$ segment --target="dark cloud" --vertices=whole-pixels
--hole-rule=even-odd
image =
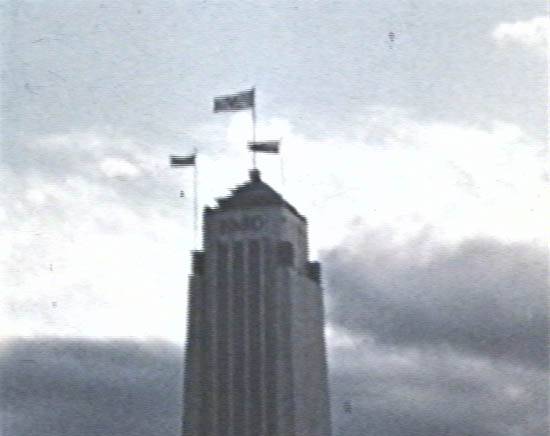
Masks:
[[[3,436],[56,436],[71,435],[149,436],[153,434],[179,435],[181,417],[181,349],[167,342],[148,341],[142,342],[128,340],[108,341],[45,339],[9,341],[2,346],[2,358],[0,363],[2,430]]]
[[[547,434],[548,422],[546,289],[547,285],[547,251],[537,246],[524,243],[509,244],[489,239],[472,239],[455,246],[443,246],[433,242],[428,230],[406,244],[393,241],[391,232],[371,231],[354,237],[338,248],[324,254],[328,313],[337,339],[330,350],[333,414],[335,435],[357,436],[470,435],[499,436],[542,436]],[[343,404],[352,402],[352,413],[345,413]]]
[[[474,435],[495,436],[514,435],[542,436],[547,434],[547,414],[548,398],[544,373],[503,365],[490,365],[486,362],[466,359],[457,354],[437,355],[422,353],[412,358],[406,352],[372,347],[370,349],[340,350],[332,355],[332,401],[335,436],[410,436],[417,435],[430,436],[443,435],[466,436]],[[355,369],[342,369],[342,361],[355,361]],[[345,413],[343,406],[347,402],[351,404],[353,413]]]
[[[407,244],[392,244],[390,235],[371,233],[326,253],[323,258],[327,277],[329,317],[335,324],[358,336],[371,335],[382,343],[405,347],[449,347],[460,353],[467,353],[542,368],[548,368],[547,342],[548,338],[546,304],[548,268],[548,258],[546,250],[536,246],[522,243],[507,244],[490,239],[470,239],[455,247],[435,246],[424,236]]]
[[[331,347],[330,358],[334,435],[358,436],[431,435],[540,436],[546,434],[547,393],[544,373],[515,366],[474,359],[455,353],[427,353],[363,342],[356,348]],[[0,371],[2,436],[74,436],[119,435],[148,436],[155,434],[180,436],[182,377],[181,347],[166,342],[130,340],[34,339],[9,341],[3,345]],[[346,400],[352,404],[352,414],[344,413],[342,405]]]

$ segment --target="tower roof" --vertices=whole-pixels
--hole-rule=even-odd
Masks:
[[[289,203],[275,190],[261,179],[259,170],[255,169],[250,171],[250,179],[246,182],[231,190],[231,194],[226,197],[216,199],[218,210],[239,209],[261,206],[281,206],[285,207],[302,220],[306,221],[305,217],[300,214],[295,207]]]

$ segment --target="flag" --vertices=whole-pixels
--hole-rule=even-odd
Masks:
[[[170,164],[173,168],[174,167],[195,166],[195,160],[196,156],[197,155],[193,154],[192,155],[186,156],[177,156],[171,155],[170,158]]]
[[[216,97],[214,100],[214,112],[235,111],[243,110],[254,107],[255,103],[255,93],[254,89],[250,90],[231,95]]]
[[[271,140],[269,141],[255,141],[257,142],[249,141],[248,144],[248,148],[252,151],[259,152],[274,153],[278,153],[279,149],[280,141],[278,140]]]

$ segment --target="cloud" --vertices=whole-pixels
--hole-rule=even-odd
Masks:
[[[180,348],[167,342],[152,341],[144,342],[113,340],[109,341],[37,339],[33,340],[15,340],[2,344],[2,359],[0,363],[2,430],[3,436],[62,436],[76,435],[89,436],[101,434],[115,436],[123,435],[146,436],[153,434],[179,435],[181,419],[181,390],[182,380]]]
[[[181,316],[186,306],[185,278],[189,267],[187,260],[191,246],[192,203],[179,198],[179,188],[188,181],[181,172],[173,171],[168,167],[168,152],[160,143],[154,153],[147,152],[139,141],[107,133],[90,132],[21,138],[16,152],[7,149],[2,164],[7,188],[0,194],[5,205],[0,234],[0,278],[2,285],[1,323],[3,332],[14,335],[57,334],[96,336],[167,336],[182,341],[185,334],[185,317]],[[144,315],[159,317],[144,328],[142,320]],[[122,316],[127,321],[119,323]],[[130,308],[127,301],[134,301]]]
[[[466,436],[475,435],[498,436],[541,436],[546,434],[548,397],[545,372],[490,361],[483,358],[469,356],[449,350],[436,352],[396,346],[384,346],[371,339],[354,346],[346,346],[331,350],[330,359],[331,366],[333,423],[334,434],[343,434],[351,436],[382,436],[443,435]],[[342,406],[348,401],[352,406],[352,413],[345,413]]]
[[[329,343],[331,370],[330,374],[334,434],[344,433],[350,436],[436,435],[543,436],[546,430],[547,395],[545,374],[539,371],[451,352],[427,352],[423,350],[381,345],[370,339],[351,345]],[[13,339],[2,344],[0,367],[0,409],[3,436],[90,436],[100,434],[146,436],[159,433],[168,436],[179,436],[182,413],[182,351],[180,347],[164,341],[66,339],[36,338],[31,340]],[[345,401],[352,402],[352,415],[344,413],[342,406]]]
[[[517,44],[532,48],[536,48],[546,53],[548,38],[548,33],[550,30],[550,18],[546,16],[539,16],[526,21],[519,21],[511,23],[501,23],[493,31],[492,35],[495,40],[502,43]]]
[[[192,171],[168,167],[168,155],[175,150],[166,144],[151,145],[139,140],[104,131],[19,138],[16,151],[8,150],[2,163],[7,182],[2,194],[0,261],[4,297],[0,306],[5,330],[15,335],[40,333],[97,336],[160,336],[183,340],[186,285],[182,281],[189,269],[189,252],[192,248],[192,201],[178,196],[182,189],[191,195]],[[359,232],[370,226],[392,228],[399,240],[405,241],[426,226],[433,228],[434,238],[454,243],[479,234],[505,241],[539,240],[546,231],[542,147],[517,126],[497,122],[487,128],[418,121],[405,111],[383,107],[369,107],[358,118],[349,130],[320,140],[307,135],[286,119],[269,119],[258,124],[258,132],[267,137],[283,137],[283,156],[257,156],[263,177],[309,218],[311,255],[316,256],[319,250],[338,246],[349,232]],[[218,131],[216,123],[207,123],[189,131],[190,142],[201,136],[205,146],[199,157],[199,204],[210,204],[245,179],[250,158],[244,146],[250,131],[250,114],[239,114],[226,119],[227,128]],[[154,306],[155,322],[144,324],[140,320]],[[214,138],[224,134],[227,146],[219,145]],[[126,323],[117,322],[122,313]]]
[[[126,160],[118,158],[105,158],[100,164],[101,169],[107,177],[118,177],[122,178],[127,177],[133,177],[139,174],[139,170],[137,167]]]
[[[541,436],[546,434],[548,425],[546,380],[548,368],[548,319],[546,309],[548,266],[548,251],[541,246],[525,243],[506,243],[489,238],[471,238],[456,244],[441,244],[429,228],[407,241],[398,240],[390,229],[367,230],[363,228],[334,249],[325,251],[321,257],[327,294],[329,360],[332,384],[331,393],[335,434],[354,436],[433,435]],[[346,413],[343,406],[347,402],[352,403],[352,414]]]
[[[339,244],[353,221],[361,221],[373,226],[391,226],[406,239],[426,225],[432,225],[439,239],[456,241],[479,234],[490,235],[503,240],[529,240],[547,234],[543,220],[545,183],[542,155],[543,145],[531,139],[518,126],[497,122],[485,127],[458,125],[441,122],[420,122],[409,114],[391,108],[371,107],[359,115],[354,126],[343,133],[316,140],[293,130],[289,123],[284,130],[280,121],[272,134],[279,131],[284,137],[282,148],[286,183],[280,190],[310,218],[314,248]],[[272,180],[279,180],[279,162],[260,162]]]
[[[540,368],[548,368],[547,346],[548,342],[546,299],[548,270],[546,250],[538,246],[522,243],[506,244],[493,239],[481,238],[466,240],[456,245],[442,245],[432,239],[428,230],[405,244],[392,242],[392,231],[369,232],[352,236],[340,247],[325,252],[322,258],[326,271],[328,294],[329,319],[353,336],[373,338],[382,344],[431,349],[450,349],[457,353]]]

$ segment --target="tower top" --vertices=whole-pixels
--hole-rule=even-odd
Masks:
[[[259,169],[253,169],[249,171],[249,180],[242,184],[231,190],[231,194],[226,197],[216,199],[217,207],[213,209],[206,207],[206,212],[222,211],[234,209],[242,209],[265,206],[283,206],[289,210],[302,221],[306,222],[306,218],[298,212],[296,208],[289,203],[275,190],[261,179],[261,175]]]

